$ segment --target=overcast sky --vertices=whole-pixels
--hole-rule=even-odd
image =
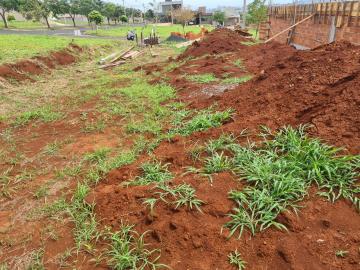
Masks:
[[[184,0],[184,5],[187,6],[191,6],[192,8],[196,8],[200,6],[205,6],[208,8],[215,8],[221,6],[238,6],[238,7],[242,6],[243,0]],[[152,0],[125,0],[125,5],[128,6],[137,7],[142,9],[144,2],[148,7],[148,3],[154,1]],[[287,3],[292,2],[292,0],[273,0],[273,3]],[[123,3],[123,0],[107,0],[109,1],[121,4]],[[157,3],[161,2],[166,0],[156,0]],[[248,0],[248,2],[251,1],[252,0]]]

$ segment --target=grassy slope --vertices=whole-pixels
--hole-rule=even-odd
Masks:
[[[12,62],[18,59],[29,58],[38,55],[44,55],[50,51],[57,50],[61,49],[65,47],[71,42],[72,38],[59,37],[39,36],[8,35],[0,35],[0,64],[7,62]],[[76,44],[83,46],[111,45],[115,41],[108,40],[90,39],[86,39],[80,38],[78,39],[74,39]]]
[[[91,30],[86,32],[88,34],[95,34],[101,36],[126,36],[127,32],[130,30],[135,29],[139,35],[142,28],[143,27],[137,26],[139,27],[133,27],[124,25],[116,28],[108,29],[107,30],[101,29],[96,32]],[[183,33],[183,30],[181,25],[172,25],[170,26],[158,26],[157,25],[156,30],[158,34],[161,38],[166,38],[171,35],[169,34],[172,32],[178,32]],[[200,31],[200,27],[198,26],[189,26],[185,27],[185,29],[186,33],[187,32],[191,31],[195,33],[199,33]],[[151,25],[147,25],[144,29],[144,35],[145,37],[149,36],[153,28],[153,26]],[[209,30],[213,29],[213,27],[209,25],[204,26]]]
[[[10,29],[14,28],[19,29],[33,29],[46,28],[46,25],[40,22],[26,21],[13,21],[8,23]],[[1,20],[0,25],[0,29],[2,29],[4,28],[4,24]]]

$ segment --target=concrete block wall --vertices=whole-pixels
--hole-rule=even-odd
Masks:
[[[294,28],[292,32],[290,43],[299,45],[306,48],[313,48],[326,43],[336,40],[346,40],[360,45],[360,1],[333,1],[327,0],[327,1],[314,4],[305,4],[297,5],[291,4],[270,6],[268,9],[269,18],[267,23],[269,24],[262,27],[263,30],[261,34],[264,39],[273,36],[292,25],[294,21],[298,22],[307,18],[308,19]],[[285,32],[274,40],[284,43],[288,42],[289,31]],[[270,32],[266,30],[270,28]]]
[[[327,23],[319,22],[313,19],[309,19],[309,20],[295,27],[294,33],[292,37],[292,43],[293,43],[309,48],[313,48],[318,46],[329,42],[329,38],[330,30],[331,25]],[[360,26],[349,26],[346,22],[340,27],[336,27],[336,34],[335,36],[336,40],[347,40],[353,43],[360,45]],[[270,17],[270,24],[271,28],[270,37],[292,25],[292,21],[280,18],[276,18]],[[274,39],[277,41],[283,43],[287,42],[288,35],[288,31]]]

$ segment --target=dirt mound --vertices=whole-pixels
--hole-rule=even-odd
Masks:
[[[84,50],[76,44],[70,44],[69,48],[61,50],[62,51],[53,52],[48,56],[37,56],[32,58],[28,60],[22,60],[16,63],[12,64],[5,64],[0,66],[0,77],[1,77],[9,81],[13,80],[18,81],[31,80],[28,75],[39,75],[46,72],[50,69],[56,68],[56,65],[69,65],[76,62],[77,58],[74,54],[74,52],[80,53]]]
[[[200,42],[195,41],[192,46],[191,46],[181,55],[180,55],[179,59],[183,59],[189,57],[198,57],[207,54],[218,54],[228,52],[233,52],[245,47],[245,46],[242,42],[250,41],[249,39],[229,29],[224,28],[222,29],[218,29],[213,31],[206,35],[206,37]]]
[[[310,123],[314,125],[314,134],[339,146],[346,146],[352,153],[360,153],[360,93],[359,89],[360,77],[360,47],[341,42],[322,49],[308,52],[300,51],[295,51],[287,58],[276,63],[261,72],[255,79],[244,85],[239,86],[238,88],[223,95],[220,100],[224,107],[232,107],[237,110],[239,119],[243,121],[242,126],[246,127],[264,124],[274,127],[278,127],[285,124],[297,125],[303,123]]]
[[[155,205],[155,216],[150,216],[144,205],[144,199],[154,197],[154,186],[121,186],[123,182],[133,179],[140,174],[139,166],[150,158],[145,154],[133,164],[111,172],[86,200],[96,203],[95,210],[103,226],[112,226],[116,231],[124,220],[134,224],[140,233],[147,231],[146,240],[151,246],[162,250],[161,261],[176,270],[189,269],[203,270],[212,269],[234,269],[229,265],[227,255],[237,249],[247,264],[247,269],[343,269],[348,270],[358,269],[360,259],[358,249],[360,242],[360,216],[348,202],[341,200],[333,204],[318,196],[315,189],[310,191],[310,195],[304,201],[298,215],[288,212],[283,213],[277,218],[288,227],[288,231],[281,231],[271,228],[254,236],[246,232],[239,240],[235,237],[227,239],[227,233],[221,233],[222,226],[229,221],[228,214],[235,205],[228,199],[228,191],[243,186],[232,173],[221,173],[214,175],[211,184],[199,174],[184,175],[184,168],[195,165],[188,150],[209,138],[217,137],[224,132],[230,132],[238,136],[243,128],[253,132],[261,125],[266,125],[273,129],[286,125],[312,124],[311,134],[339,146],[346,146],[351,153],[360,154],[360,47],[342,42],[322,47],[312,51],[298,51],[277,43],[246,46],[232,39],[238,46],[231,46],[227,49],[229,30],[219,30],[212,33],[206,39],[184,52],[188,56],[200,56],[213,53],[212,43],[217,53],[232,52],[218,58],[214,55],[191,60],[167,73],[170,83],[178,89],[182,100],[196,108],[207,108],[216,102],[221,109],[234,108],[236,112],[233,121],[219,128],[193,134],[189,137],[178,137],[162,143],[154,152],[154,157],[163,162],[170,164],[170,170],[175,176],[171,185],[187,183],[195,188],[198,198],[206,203],[202,208],[202,213],[185,209],[177,209],[161,201]],[[204,90],[204,85],[184,85],[184,74],[213,72],[217,77],[221,77],[221,69],[239,58],[243,59],[245,68],[253,72],[253,79],[230,90],[209,96],[193,95]],[[336,257],[335,251],[346,250],[348,255],[343,258]],[[147,71],[154,70],[160,67],[152,66]],[[246,138],[239,138],[241,143],[246,143]],[[223,40],[216,41],[216,36],[222,36]],[[232,65],[232,72],[240,72],[241,68],[236,71]]]

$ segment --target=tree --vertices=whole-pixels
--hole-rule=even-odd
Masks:
[[[128,17],[126,15],[122,15],[120,18],[120,20],[123,24],[124,23],[128,22]]]
[[[101,24],[102,23],[104,18],[103,17],[99,11],[94,10],[92,11],[88,14],[89,22],[92,22],[96,24],[97,25]]]
[[[49,19],[48,19],[51,13],[51,0],[26,0],[22,6],[22,11],[25,15],[26,16],[31,16],[31,17],[36,19],[37,20],[44,19],[46,22],[48,28],[51,28],[49,23]]]
[[[110,25],[110,20],[115,18],[116,8],[117,8],[115,4],[111,3],[105,3],[102,10],[102,14],[106,17],[109,25]]]
[[[256,35],[257,36],[259,28],[260,23],[267,19],[267,9],[265,5],[265,0],[254,0],[253,2],[248,5],[248,11],[247,20],[251,23],[257,24]]]
[[[4,27],[7,28],[8,28],[8,25],[6,17],[6,13],[11,11],[14,10],[18,10],[19,8],[19,4],[20,4],[18,0],[0,0],[0,15],[4,23]]]
[[[89,17],[88,16],[92,11],[96,11],[100,12],[101,10],[101,2],[93,0],[79,0],[80,2],[79,14],[80,14],[86,17],[89,23],[90,23]]]
[[[145,19],[150,20],[154,19],[155,15],[153,10],[151,9],[149,9],[145,12],[144,17],[145,15]]]
[[[115,25],[117,21],[120,21],[120,17],[123,15],[125,15],[125,12],[123,7],[119,5],[117,5],[114,13],[114,17]]]
[[[50,0],[50,8],[54,16],[56,17],[59,15],[69,15],[72,20],[74,28],[75,27],[76,27],[75,17],[79,14],[80,10],[80,0]]]
[[[151,1],[153,2],[149,2],[149,4],[152,8],[153,12],[157,7],[158,5],[156,1],[156,0]],[[158,18],[157,13],[154,12],[155,21],[156,23],[158,22]]]
[[[222,25],[224,25],[225,19],[225,12],[217,11],[216,11],[213,16],[213,19],[217,22]]]
[[[176,9],[173,11],[173,15],[177,22],[181,24],[183,28],[184,36],[185,34],[185,27],[189,22],[190,21],[194,18],[194,14],[192,10],[187,8],[178,8],[180,9]]]

